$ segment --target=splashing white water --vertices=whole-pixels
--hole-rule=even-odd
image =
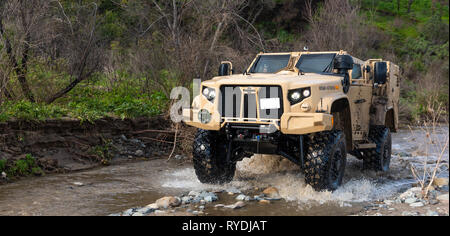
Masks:
[[[333,192],[326,191],[318,192],[305,183],[303,175],[300,172],[298,167],[282,157],[266,155],[255,155],[254,157],[238,162],[236,176],[232,182],[223,186],[215,185],[208,185],[200,183],[195,174],[193,168],[187,168],[181,169],[168,173],[163,180],[162,187],[192,190],[203,190],[207,189],[216,190],[222,190],[231,187],[235,187],[243,191],[257,187],[261,189],[271,185],[279,190],[280,196],[288,201],[295,201],[300,203],[304,203],[314,201],[321,203],[330,202],[361,202],[385,198],[389,197],[396,193],[401,185],[406,184],[404,181],[393,181],[381,184],[377,183],[375,179],[370,176],[364,176],[359,169],[352,170],[354,165],[349,165],[350,170],[346,170],[351,173],[352,178],[344,180],[343,185],[337,190]]]

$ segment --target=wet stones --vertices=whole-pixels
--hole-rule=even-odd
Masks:
[[[164,197],[159,199],[155,202],[157,207],[160,208],[164,208],[166,209],[170,207],[176,207],[180,205],[181,203],[181,202],[180,198],[176,197],[168,196],[170,197]]]
[[[263,192],[264,196],[268,197],[269,198],[276,199],[280,199],[280,195],[278,189],[274,187],[270,187],[266,188]]]
[[[234,204],[222,206],[225,208],[234,209],[238,209],[244,207],[246,205],[243,201],[239,201],[235,203]]]

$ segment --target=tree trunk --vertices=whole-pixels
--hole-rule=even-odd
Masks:
[[[13,54],[13,52],[11,44],[8,38],[6,37],[3,26],[3,22],[1,18],[0,19],[0,33],[3,37],[5,41],[5,44],[6,52],[8,56],[10,61],[13,66],[16,73],[23,92],[25,97],[31,102],[35,102],[34,96],[30,88],[26,79],[27,66],[29,50],[30,48],[29,44],[30,36],[28,32],[25,39],[24,49],[23,50],[21,63],[20,67],[19,65]]]

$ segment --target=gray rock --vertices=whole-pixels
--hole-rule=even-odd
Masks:
[[[239,201],[241,201],[245,200],[245,199],[247,196],[243,194],[239,194],[241,195],[238,195],[235,199]]]
[[[404,203],[409,204],[415,203],[418,202],[418,199],[414,197],[410,197],[410,198],[405,199]]]
[[[203,201],[203,198],[199,196],[194,197],[191,201],[191,203],[199,203],[202,199]]]
[[[418,214],[419,213],[415,212],[404,211],[403,213],[402,211],[402,216],[418,216]]]
[[[439,213],[435,211],[429,210],[428,210],[426,214],[426,216],[439,216]]]
[[[187,194],[190,196],[194,196],[195,197],[199,195],[200,195],[200,193],[196,191],[191,191]]]
[[[138,212],[133,213],[132,216],[144,216],[144,214],[143,213],[138,211]]]
[[[409,204],[411,207],[423,207],[424,205],[424,203],[420,202],[417,202]]]
[[[251,201],[252,199],[250,196],[246,196],[244,199],[244,201]]]
[[[125,216],[131,216],[134,212],[135,210],[132,208],[127,210],[122,214]]]
[[[218,199],[217,195],[211,192],[207,192],[206,191],[202,192],[197,196],[200,197],[207,202],[212,202],[218,200]]]
[[[119,137],[124,141],[127,141],[128,140],[126,136],[123,134]]]
[[[157,209],[155,208],[150,207],[146,206],[148,207],[144,207],[137,210],[137,212],[141,213],[145,215],[145,214],[149,214],[155,211]]]
[[[145,153],[141,150],[137,150],[135,153],[136,156],[142,157],[144,154]]]
[[[252,198],[256,201],[259,201],[264,199],[264,197],[260,195],[256,195]]]
[[[204,210],[205,208],[206,207],[202,205],[202,206],[197,207],[200,209],[198,210]]]
[[[191,203],[191,202],[193,198],[189,196],[186,196],[181,198],[182,204],[187,204]]]

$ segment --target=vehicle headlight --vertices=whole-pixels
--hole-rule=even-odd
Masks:
[[[202,90],[202,94],[210,101],[213,101],[215,99],[216,95],[215,89],[211,88],[204,87],[203,92]]]
[[[310,96],[311,94],[310,90],[308,89],[304,89],[303,92],[303,96],[306,98]]]
[[[306,98],[310,97],[311,95],[311,90],[308,86],[308,88],[302,88],[290,90],[288,92],[288,99],[291,105],[294,105],[301,102],[302,101]]]
[[[296,102],[298,102],[300,100],[301,96],[301,95],[299,91],[296,91],[292,93],[290,97],[291,101]]]

